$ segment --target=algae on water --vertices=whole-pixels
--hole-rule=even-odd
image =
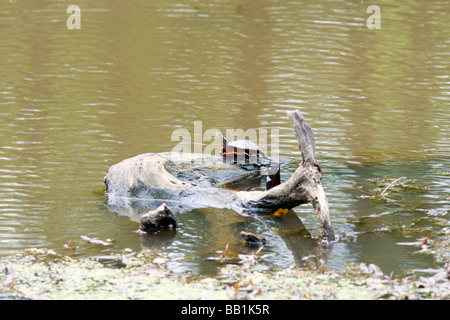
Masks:
[[[156,250],[146,250],[134,254],[118,252],[115,258],[122,263],[113,266],[103,263],[101,257],[76,259],[45,249],[32,249],[13,256],[0,258],[0,297],[6,299],[143,299],[276,299],[450,299],[450,267],[448,263],[442,269],[421,270],[425,275],[414,273],[405,277],[396,279],[383,274],[377,266],[356,263],[348,264],[342,273],[321,269],[314,270],[291,267],[280,270],[260,270],[257,258],[246,257],[245,263],[224,264],[215,277],[184,275],[174,274],[166,268],[166,264],[171,261],[169,257],[159,255]]]

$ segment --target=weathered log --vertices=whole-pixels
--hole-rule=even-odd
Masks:
[[[249,172],[231,164],[224,164],[222,157],[197,154],[181,154],[175,153],[143,154],[123,161],[111,167],[105,178],[108,199],[108,203],[117,206],[130,204],[134,199],[145,200],[175,200],[183,207],[207,207],[230,208],[240,212],[245,211],[270,211],[274,212],[280,209],[290,209],[301,204],[312,203],[321,224],[321,233],[328,240],[334,240],[334,233],[331,222],[327,199],[321,183],[322,172],[315,158],[315,146],[314,135],[311,128],[299,111],[293,111],[287,113],[294,127],[303,159],[302,163],[288,180],[266,191],[241,191],[227,190],[219,187],[227,182],[238,179]]]
[[[258,191],[238,192],[237,197],[241,202],[242,206],[249,208],[270,208],[275,210],[279,208],[283,208],[290,209],[301,204],[311,202],[321,223],[321,233],[329,240],[334,240],[334,231],[332,227],[327,199],[323,188],[321,184],[322,172],[315,158],[315,142],[314,135],[311,128],[299,111],[287,112],[295,130],[303,160],[302,164],[287,181],[267,191]]]

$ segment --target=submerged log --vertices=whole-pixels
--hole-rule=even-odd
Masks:
[[[247,242],[248,245],[258,247],[262,246],[266,244],[266,239],[264,238],[262,238],[255,234],[250,232],[245,231],[241,231],[240,235],[241,235],[243,239]]]
[[[176,201],[178,206],[188,208],[211,207],[230,208],[240,212],[274,212],[280,209],[290,209],[301,204],[312,203],[316,213],[321,223],[321,234],[328,240],[334,240],[334,233],[331,222],[327,199],[323,188],[321,184],[322,172],[315,158],[315,144],[314,135],[311,128],[299,111],[288,111],[288,116],[294,127],[303,159],[302,163],[288,180],[266,191],[237,191],[220,188],[223,184],[241,178],[249,172],[231,164],[224,164],[222,157],[197,154],[164,153],[156,154],[151,153],[139,155],[121,162],[111,167],[105,178],[108,200],[108,204],[116,206],[126,206],[139,201]]]
[[[171,226],[174,231],[178,228],[178,224],[174,215],[165,203],[153,211],[150,211],[142,216],[140,224],[140,230],[146,233],[156,233],[163,229],[169,229]]]

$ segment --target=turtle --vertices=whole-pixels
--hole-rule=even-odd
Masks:
[[[217,135],[220,139],[222,141],[223,147],[222,153],[224,162],[231,161],[241,164],[243,163],[248,164],[253,164],[259,166],[264,165],[268,165],[272,161],[261,149],[258,145],[249,140],[235,140],[229,143],[221,133],[217,133]],[[261,158],[266,161],[261,162]]]
[[[280,166],[278,162],[275,162],[264,153],[258,145],[249,140],[235,140],[231,142],[227,142],[226,138],[221,133],[217,133],[217,135],[221,140],[223,145],[222,154],[224,163],[229,162],[233,162],[234,164],[238,164],[242,167],[246,168],[248,166],[268,166],[269,168],[267,177],[266,190],[268,190],[280,184]],[[264,160],[262,162],[260,158]]]

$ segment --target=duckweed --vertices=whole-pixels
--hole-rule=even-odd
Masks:
[[[264,257],[242,257],[243,263],[224,264],[215,277],[174,274],[165,267],[171,258],[160,254],[155,250],[145,250],[138,253],[125,255],[120,252],[110,258],[121,262],[121,267],[113,267],[102,262],[99,257],[74,259],[47,249],[31,249],[16,255],[0,258],[0,297],[6,299],[46,299],[50,300],[81,299],[218,299],[346,299],[450,299],[450,266],[447,262],[441,269],[419,270],[401,278],[393,278],[383,274],[376,265],[349,263],[343,271],[339,273],[332,270],[316,269],[299,269],[293,266],[281,270],[260,269],[258,260]]]

